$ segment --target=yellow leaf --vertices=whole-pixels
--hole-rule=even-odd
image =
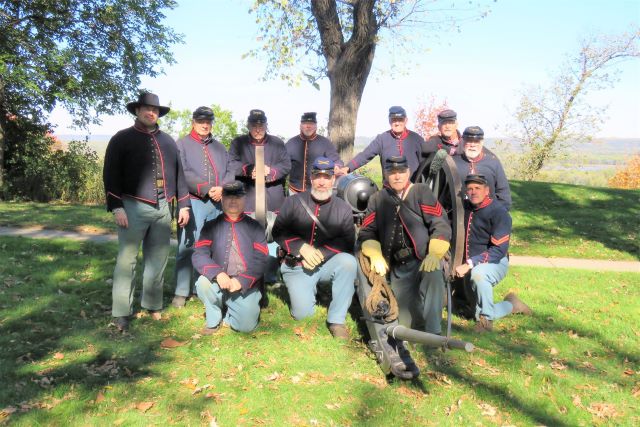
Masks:
[[[187,342],[183,342],[177,341],[172,338],[165,338],[161,343],[161,348],[167,349],[179,347],[184,345]]]
[[[53,355],[54,359],[58,359],[59,360],[64,359],[64,357],[65,357],[63,353],[57,352]]]
[[[144,413],[145,412],[147,412],[150,408],[154,406],[154,402],[141,402],[136,405],[136,407],[137,409]]]

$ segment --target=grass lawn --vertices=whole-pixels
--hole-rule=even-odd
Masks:
[[[511,241],[510,252],[519,255],[618,260],[640,260],[640,190],[622,190],[538,182],[512,181],[513,207],[511,212],[513,219],[513,235]],[[40,226],[44,228],[101,233],[115,231],[112,215],[101,206],[86,206],[63,204],[51,204],[7,202],[0,204],[0,226]],[[375,159],[365,172],[375,180],[380,167]]]
[[[244,335],[227,330],[208,338],[197,334],[204,322],[201,302],[192,301],[182,310],[166,309],[164,321],[154,322],[147,316],[133,321],[130,335],[121,336],[110,327],[111,279],[116,246],[56,240],[36,240],[0,237],[0,365],[0,421],[17,425],[209,425],[212,419],[220,426],[251,425],[364,425],[369,426],[412,425],[638,425],[640,421],[640,310],[640,275],[631,273],[599,273],[563,270],[512,268],[506,280],[495,289],[499,297],[514,289],[534,308],[534,317],[511,316],[497,322],[494,334],[474,337],[471,322],[454,318],[455,336],[472,341],[478,350],[470,354],[419,349],[413,351],[423,375],[415,382],[387,382],[362,341],[355,320],[348,320],[353,339],[346,344],[332,339],[325,327],[326,308],[320,308],[312,319],[295,323],[288,314],[285,293],[276,289],[255,333]],[[166,272],[165,303],[171,300],[173,262]]]

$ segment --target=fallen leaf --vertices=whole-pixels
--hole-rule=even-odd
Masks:
[[[587,411],[599,418],[613,418],[619,415],[616,410],[615,405],[608,403],[591,403],[587,409]]]
[[[65,358],[63,357],[65,357],[63,353],[57,352],[53,355],[54,359],[61,360]]]
[[[567,369],[567,366],[565,365],[560,361],[555,360],[550,363],[551,368],[555,370],[563,370]]]
[[[154,406],[154,402],[141,402],[136,405],[136,407],[137,409],[144,413],[148,411],[150,408]]]
[[[281,376],[278,372],[274,372],[274,373],[270,375],[265,379],[268,381],[273,381],[278,380]]]
[[[497,412],[496,408],[486,403],[482,403],[477,406],[482,410],[481,414],[484,415],[491,417],[495,416]]]
[[[95,402],[96,404],[100,403],[105,400],[105,397],[102,391],[99,391],[96,397]]]
[[[340,409],[338,408],[340,408],[340,404],[335,403],[337,404],[325,404],[325,407],[330,410]]]
[[[628,369],[624,371],[624,374],[628,376],[631,376],[635,374],[635,371],[631,369]]]
[[[556,355],[560,352],[554,347],[552,347],[549,351],[550,354],[552,355]]]
[[[579,395],[573,395],[572,398],[572,402],[574,405],[575,406],[579,408],[584,409],[584,407],[581,402],[581,399]]]
[[[640,382],[638,383],[636,383],[636,384],[632,390],[632,395],[635,397],[640,397]]]
[[[172,338],[166,338],[160,343],[161,348],[167,349],[179,347],[184,345],[187,342],[183,342],[177,341]]]

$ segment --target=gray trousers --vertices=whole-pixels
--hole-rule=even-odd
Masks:
[[[114,272],[112,294],[112,317],[130,316],[133,312],[133,305],[134,289],[133,281],[139,248],[142,243],[142,248],[144,268],[143,273],[141,306],[148,310],[162,310],[163,275],[168,259],[170,238],[171,220],[170,208],[164,198],[156,206],[125,197],[123,201],[128,221],[128,228],[118,227],[118,238],[119,248]]]
[[[398,303],[399,311],[399,316],[398,320],[401,325],[415,329],[435,334],[440,334],[444,293],[445,286],[443,273],[441,269],[431,272],[423,272],[419,270],[421,260],[414,259],[408,263],[393,265],[390,272],[390,284]]]

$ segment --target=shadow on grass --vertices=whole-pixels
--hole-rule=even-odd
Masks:
[[[599,242],[609,249],[625,252],[640,260],[638,241],[637,217],[640,217],[640,191],[599,188],[540,182],[511,181],[510,184],[513,195],[514,205],[518,212],[527,215],[526,224],[515,224],[515,235],[522,242],[551,239],[583,239]]]

